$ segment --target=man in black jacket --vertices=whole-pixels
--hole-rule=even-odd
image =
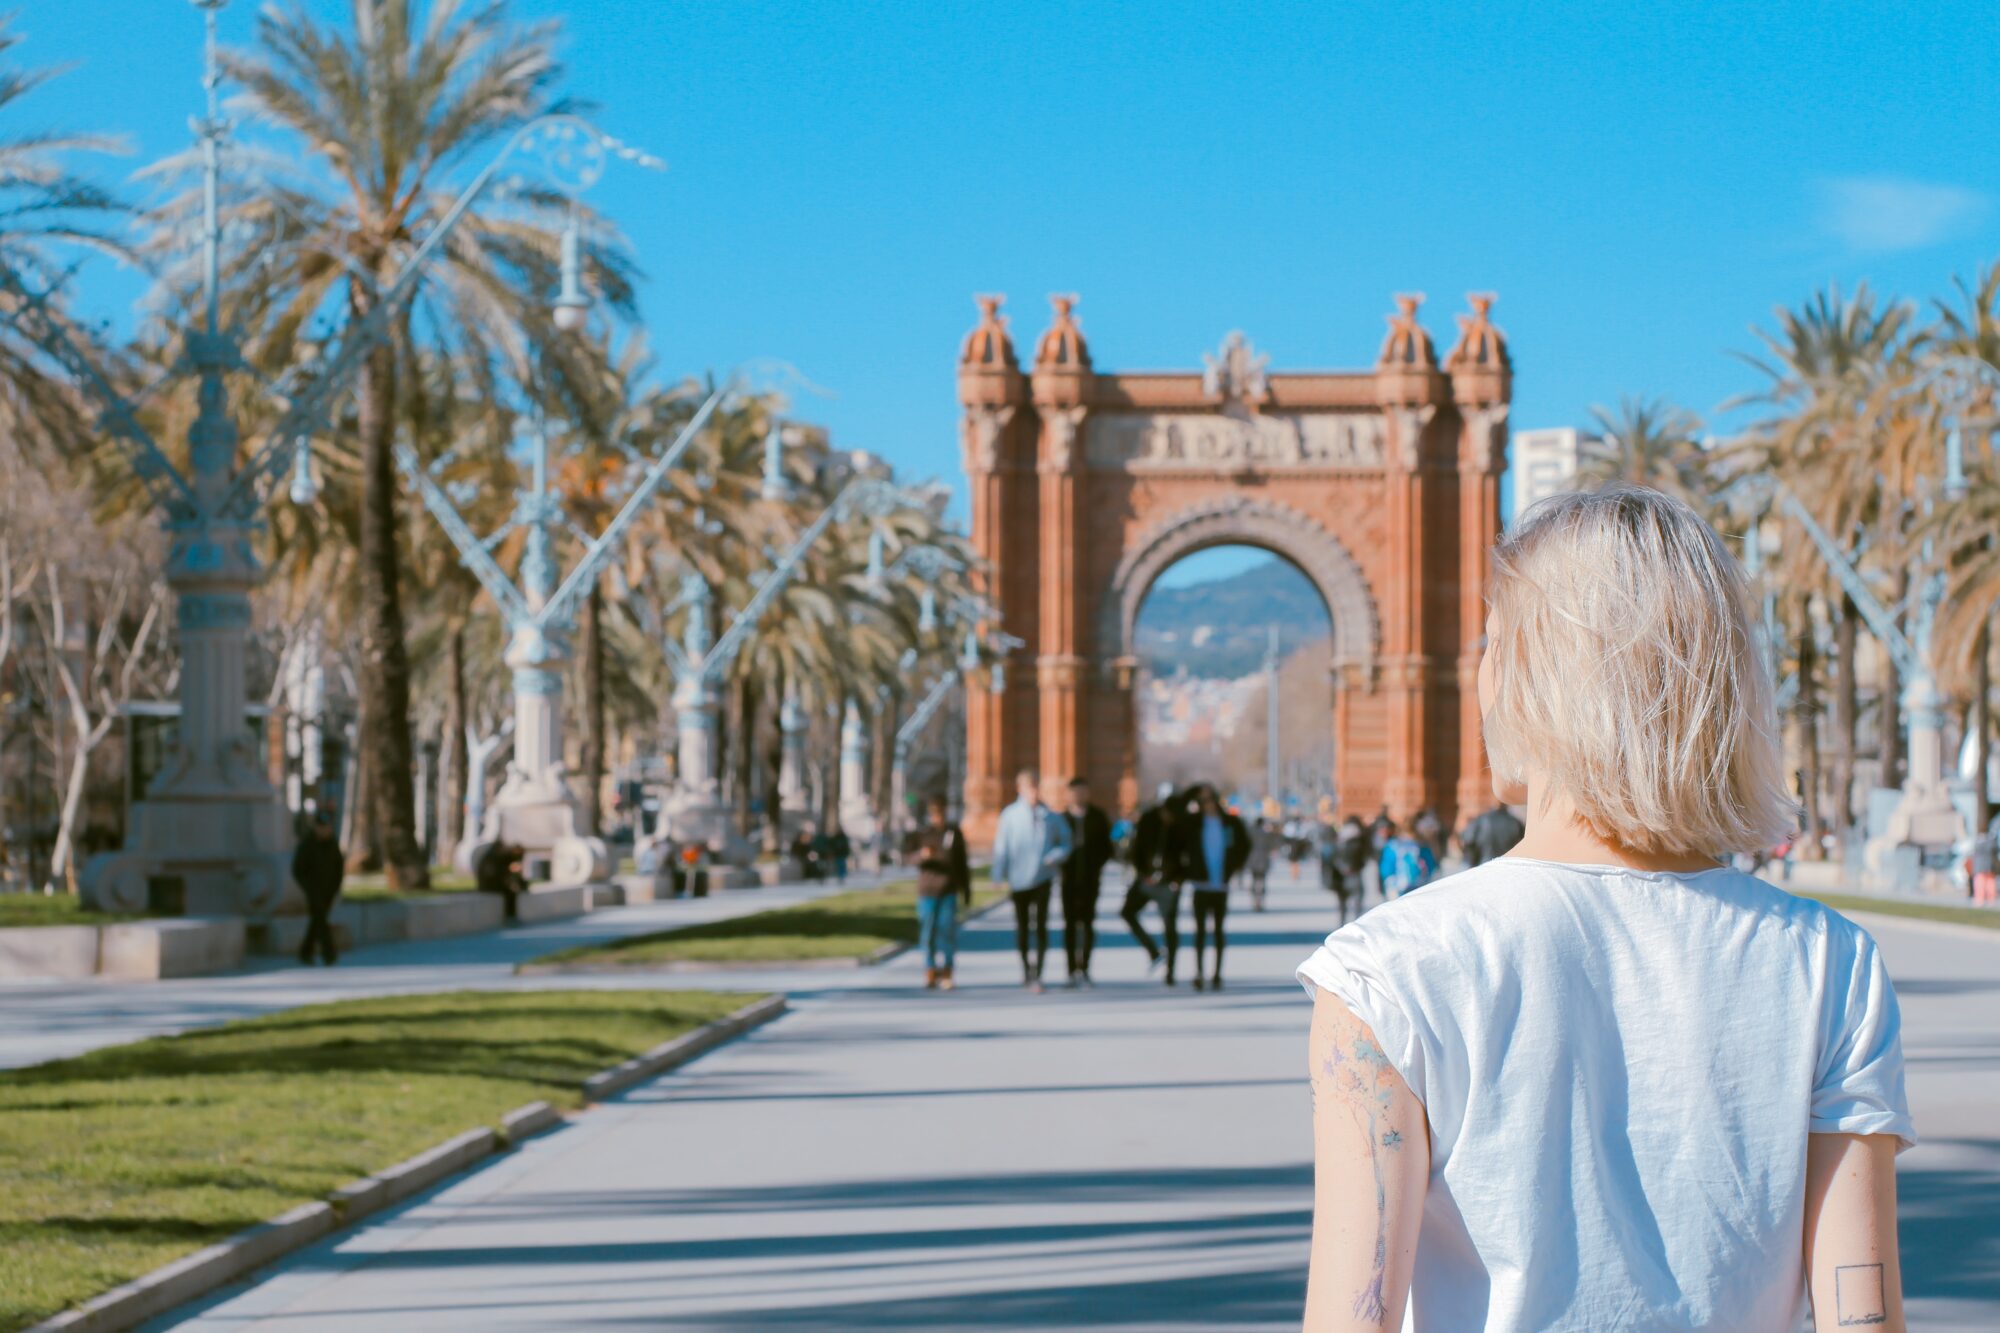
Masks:
[[[1163,919],[1165,982],[1169,986],[1175,985],[1175,965],[1180,943],[1178,916],[1180,893],[1177,822],[1185,816],[1186,797],[1163,787],[1159,804],[1143,812],[1136,824],[1131,845],[1132,878],[1120,914],[1154,966],[1162,960],[1162,950],[1141,924],[1141,914],[1148,903],[1157,903]]]
[[[301,964],[310,965],[316,947],[324,964],[331,965],[337,961],[337,949],[329,915],[338,897],[344,876],[344,861],[327,814],[319,811],[309,822],[295,850],[292,865],[292,876],[304,893],[310,921],[298,954]]]
[[[1469,822],[1460,835],[1459,841],[1468,866],[1475,866],[1502,856],[1521,840],[1525,832],[1524,824],[1503,805],[1496,805]]]
[[[1193,885],[1196,963],[1194,989],[1222,989],[1222,960],[1226,942],[1224,923],[1230,885],[1250,859],[1250,836],[1247,825],[1238,815],[1224,808],[1214,788],[1203,784],[1193,791],[1194,808],[1179,824],[1177,843],[1183,881]],[[1208,933],[1212,924],[1215,944],[1214,971],[1205,979],[1203,966]]]
[[[1095,939],[1094,925],[1101,885],[1101,875],[1113,852],[1108,814],[1090,802],[1087,782],[1079,776],[1068,784],[1068,801],[1064,816],[1069,825],[1073,851],[1063,865],[1061,891],[1069,987],[1092,986],[1089,970]]]

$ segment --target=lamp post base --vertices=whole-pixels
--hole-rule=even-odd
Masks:
[[[265,791],[162,797],[133,805],[125,848],[91,857],[82,874],[81,896],[84,906],[107,912],[158,912],[196,916],[260,916],[274,913],[286,899],[300,896],[289,875],[294,840],[289,813],[273,792]]]
[[[545,857],[549,864],[549,883],[560,887],[607,881],[612,867],[607,847],[601,839],[578,832],[576,802],[557,772],[551,771],[540,782],[522,779],[517,769],[488,808],[477,837],[461,843],[456,857],[457,869],[474,874],[485,851],[498,841],[520,847],[531,857]]]

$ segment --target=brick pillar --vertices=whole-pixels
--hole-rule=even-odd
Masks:
[[[1002,609],[1005,624],[984,629],[1003,629],[1031,640],[1035,607],[1007,594],[1032,583],[1032,545],[1023,551],[1022,530],[1034,525],[1034,495],[1022,492],[1022,466],[1026,389],[1000,309],[1003,297],[977,297],[982,319],[963,344],[958,367],[959,399],[964,409],[962,436],[974,548],[984,565],[984,590]],[[963,823],[969,840],[988,841],[999,811],[1011,798],[1011,769],[1020,763],[1014,715],[1025,702],[1017,679],[1020,663],[1011,663],[1004,691],[993,691],[984,672],[967,682]]]
[[[1383,649],[1378,678],[1386,719],[1386,748],[1382,798],[1399,822],[1436,800],[1430,761],[1434,749],[1436,666],[1431,618],[1425,615],[1427,546],[1451,538],[1449,531],[1432,531],[1438,470],[1435,463],[1438,408],[1434,402],[1407,402],[1385,405],[1391,434],[1386,492],[1389,562],[1382,612]]]
[[[1488,807],[1492,792],[1476,684],[1484,639],[1485,597],[1491,575],[1491,550],[1501,530],[1500,480],[1506,466],[1507,427],[1511,397],[1511,363],[1505,339],[1489,318],[1494,296],[1476,293],[1468,296],[1472,314],[1459,317],[1461,336],[1445,362],[1461,422],[1458,455],[1460,564],[1459,745],[1457,800],[1459,822]]]
[[[1081,710],[1084,682],[1083,636],[1077,587],[1082,555],[1078,535],[1078,509],[1083,436],[1093,378],[1086,344],[1073,316],[1074,296],[1051,296],[1055,322],[1038,342],[1032,376],[1032,399],[1042,427],[1036,457],[1040,538],[1036,678],[1039,695],[1038,766],[1046,799],[1060,807],[1064,782],[1083,772],[1085,740]]]

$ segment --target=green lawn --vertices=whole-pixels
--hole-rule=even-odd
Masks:
[[[753,995],[701,992],[575,991],[443,994],[378,998],[312,1006],[196,1032],[109,1048],[73,1059],[0,1074],[0,1330],[18,1329],[271,1216],[313,1199],[537,1099],[573,1108],[585,1078],[752,1001]]]
[[[832,895],[809,903],[556,952],[523,965],[571,964],[642,967],[675,962],[757,963],[862,958],[886,944],[914,943],[918,930],[914,907],[914,880]],[[999,891],[977,886],[972,907],[975,911],[1003,896]]]
[[[11,892],[0,894],[0,927],[101,925],[112,922],[139,919],[136,914],[106,913],[84,908],[75,893],[61,893],[50,895]]]
[[[433,893],[474,891],[477,887],[472,877],[455,871],[433,869],[428,890],[394,890],[389,887],[385,876],[380,873],[349,875],[343,883],[342,894],[349,899],[376,900],[423,897]]]
[[[1798,893],[1843,912],[1860,912],[1909,917],[2000,930],[2000,911],[1972,906],[1816,892]]]

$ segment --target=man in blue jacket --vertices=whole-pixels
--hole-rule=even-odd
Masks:
[[[1008,888],[1015,914],[1017,947],[1022,962],[1025,987],[1033,993],[1042,993],[1041,975],[1048,944],[1048,919],[1052,884],[1070,854],[1072,845],[1067,821],[1040,801],[1036,772],[1024,769],[1017,776],[1017,800],[1003,810],[996,830],[991,863],[992,881]],[[1031,933],[1034,947],[1030,954]]]

